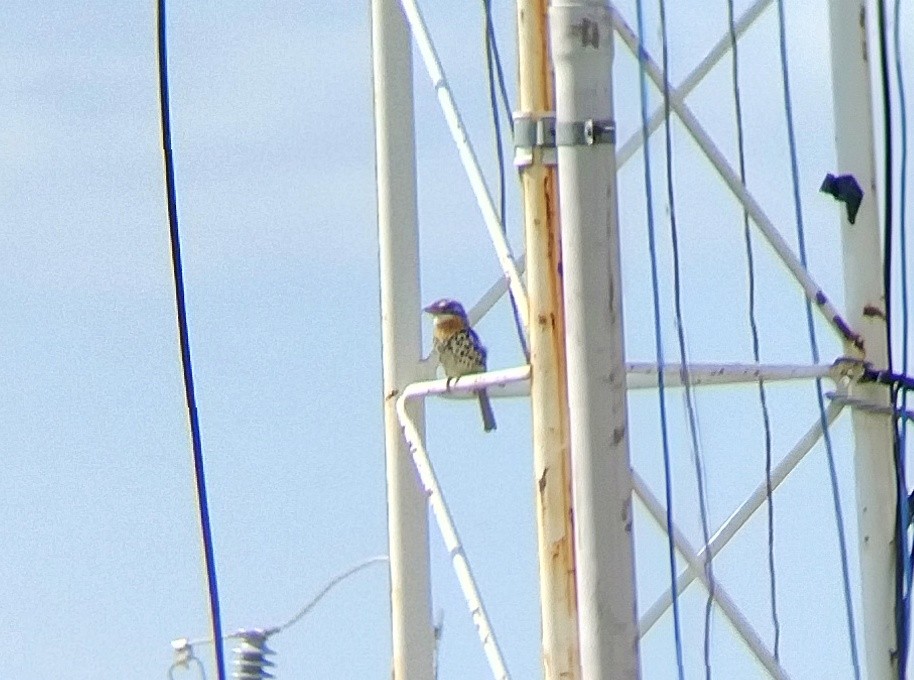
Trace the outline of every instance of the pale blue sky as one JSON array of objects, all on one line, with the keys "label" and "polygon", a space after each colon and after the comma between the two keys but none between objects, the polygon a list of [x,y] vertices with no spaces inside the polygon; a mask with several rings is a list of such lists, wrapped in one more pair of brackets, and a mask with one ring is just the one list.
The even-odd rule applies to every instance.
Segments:
[{"label": "pale blue sky", "polygon": [[[0,290],[5,397],[0,402],[4,521],[0,627],[7,631],[0,676],[22,678],[165,677],[172,638],[207,635],[209,628],[174,312],[159,133],[154,2],[11,0],[0,6],[0,213],[5,229]],[[290,616],[335,573],[386,548],[369,19],[368,3],[173,2],[169,13],[173,135],[191,339],[225,629],[275,625]],[[496,402],[499,430],[484,437],[473,404],[451,401],[429,405],[429,446],[514,678],[537,678],[539,625],[528,405],[519,400]],[[833,520],[822,447],[817,447],[776,495],[776,531],[783,662],[794,677],[850,677]],[[750,360],[741,213],[679,125],[674,128],[686,330],[694,360]],[[471,304],[498,276],[497,262],[421,64],[417,61],[416,96],[424,299],[452,296]],[[817,192],[825,172],[834,171],[826,3],[788,2],[788,26],[802,189],[813,275],[842,304],[838,205]],[[340,587],[302,623],[272,640],[280,677],[383,678],[390,676],[387,582],[383,567],[373,567]],[[791,244],[795,237],[778,63],[776,13],[772,6],[741,43],[749,185]],[[714,388],[698,396],[714,529],[764,476],[762,433],[754,389]],[[481,3],[423,2],[426,17],[493,190],[495,166],[484,71]],[[641,161],[638,155],[619,173],[628,357],[650,361],[654,354]],[[771,362],[803,362],[809,355],[801,297],[766,247],[756,238],[762,359]],[[765,515],[758,515],[715,562],[718,576],[770,646]],[[435,527],[431,528],[435,607],[445,612],[441,678],[486,678],[487,667]],[[726,2],[669,2],[673,81],[681,80],[726,29]],[[737,160],[727,57],[688,101],[732,163]],[[658,495],[663,493],[656,394],[644,391],[630,397],[633,462]],[[670,392],[677,519],[696,545],[701,536],[680,393]],[[777,459],[817,418],[811,385],[770,388]],[[639,506],[636,521],[639,607],[648,608],[669,582],[664,539]],[[676,359],[661,135],[652,146],[663,286],[666,357]],[[716,677],[763,677],[719,614],[715,620],[712,658]],[[617,41],[616,100],[621,140],[638,129],[637,68],[626,47]],[[478,326],[497,369],[521,362],[508,307],[504,301]],[[701,677],[703,591],[692,587],[682,596],[688,677]],[[857,571],[849,426],[842,416],[835,437],[855,585]],[[673,677],[669,614],[642,642],[645,679]],[[496,20],[512,93],[515,54],[512,2],[497,1]],[[509,173],[509,233],[521,252],[517,185]],[[648,3],[648,47],[659,58],[659,30],[654,3]],[[841,347],[820,323],[823,360],[833,361]],[[634,1],[618,4],[634,26]]]}]

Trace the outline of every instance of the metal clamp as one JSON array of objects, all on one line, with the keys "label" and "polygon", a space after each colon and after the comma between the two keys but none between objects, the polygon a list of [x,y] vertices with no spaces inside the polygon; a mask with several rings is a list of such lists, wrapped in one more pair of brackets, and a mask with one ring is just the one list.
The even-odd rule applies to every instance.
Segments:
[{"label": "metal clamp", "polygon": [[616,140],[615,121],[590,119],[582,121],[557,122],[554,113],[535,114],[517,112],[514,116],[514,140],[515,152],[514,163],[519,169],[534,164],[534,150],[542,150],[542,164],[553,165],[557,164],[556,148],[562,146],[594,146],[600,144],[614,144]]},{"label": "metal clamp", "polygon": [[838,404],[869,413],[896,417],[897,416],[910,422],[914,422],[914,411],[897,408],[891,405],[881,404],[850,396],[842,392],[825,392],[824,396],[830,400]]},{"label": "metal clamp", "polygon": [[519,168],[528,167],[534,163],[534,149],[542,151],[540,163],[553,166],[557,164],[556,145],[556,123],[554,113],[547,112],[542,114],[520,113],[514,113],[514,145],[515,149],[514,162],[515,166]]},{"label": "metal clamp", "polygon": [[599,120],[589,119],[584,121],[556,123],[555,140],[557,146],[591,146],[599,144],[614,144],[616,139],[614,122],[610,120]]}]

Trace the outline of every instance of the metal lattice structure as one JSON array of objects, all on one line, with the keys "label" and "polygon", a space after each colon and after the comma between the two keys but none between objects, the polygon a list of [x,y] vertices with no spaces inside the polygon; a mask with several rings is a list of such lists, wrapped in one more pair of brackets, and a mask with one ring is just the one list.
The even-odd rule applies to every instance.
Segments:
[{"label": "metal lattice structure", "polygon": [[[534,341],[532,364],[460,379],[456,384],[433,379],[420,354],[418,264],[411,82],[402,74],[411,68],[410,35],[424,61],[504,274],[468,313],[474,323],[510,288],[532,335],[550,286],[538,280],[544,249],[527,230],[528,260],[513,254],[416,0],[373,0],[379,205],[392,576],[394,675],[398,680],[431,680],[433,648],[425,503],[429,503],[437,520],[495,679],[510,677],[424,443],[423,399],[432,395],[467,394],[484,385],[494,397],[530,395],[530,375],[541,369]],[[676,86],[668,84],[672,111],[723,182],[748,213],[751,222],[844,347],[844,354],[823,365],[720,363],[691,364],[686,372],[674,362],[661,367],[668,386],[676,387],[686,374],[694,386],[826,379],[835,386],[824,419],[830,425],[850,406],[856,449],[855,461],[866,668],[866,678],[886,680],[894,676],[894,474],[891,464],[892,429],[887,389],[862,381],[864,363],[884,367],[887,355],[877,201],[867,200],[854,228],[842,221],[846,310],[842,312],[808,271],[758,199],[748,190],[686,100],[731,47],[730,34],[715,42],[699,65]],[[866,1],[830,0],[829,11],[833,50],[835,124],[839,167],[874,190],[875,178],[867,46]],[[558,576],[545,573],[541,554],[544,671],[547,677],[637,677],[638,655],[591,653],[605,643],[598,616],[587,615],[587,606],[601,600],[578,581],[578,616],[567,618],[550,607]],[[674,525],[672,539],[686,566],[676,582],[680,593],[697,580],[713,592],[714,602],[754,658],[773,679],[791,676],[722,583],[712,581],[705,567],[707,556],[718,556],[768,498],[769,482],[763,479],[702,547],[693,545],[684,531]],[[637,35],[621,12],[592,3],[552,3],[571,13],[567,19],[588,48],[587,27],[608,27],[643,66],[656,87],[662,92],[666,77],[651,53],[641,51]],[[823,422],[817,418],[771,470],[770,487],[774,493],[823,436]],[[561,493],[538,499],[541,552],[568,535],[550,513],[563,513]],[[635,469],[630,490],[662,530],[667,528],[664,505]],[[545,2],[518,2],[519,14],[532,24],[518,27],[522,42],[545,30]],[[627,361],[627,390],[657,389],[658,365]],[[556,161],[535,142],[518,144],[518,167],[541,172]],[[630,623],[644,637],[671,606],[670,588]],[[532,110],[534,95],[517,115],[544,130],[580,119],[562,119],[563,111]],[[773,4],[773,0],[757,0],[735,21],[735,36],[740,39]],[[595,579],[607,575],[599,557],[582,564],[580,525],[577,529],[577,571]],[[613,150],[619,168],[640,152],[640,131]],[[572,646],[581,651],[565,670],[551,664]],[[559,143],[558,166],[570,175],[571,151]],[[549,365],[572,384],[574,372],[553,356]],[[546,422],[552,405],[534,407],[534,424]],[[665,122],[662,106],[649,117],[650,133]],[[526,54],[521,46],[521,72],[526,59],[546,58],[543,48]],[[536,452],[539,473],[552,454]],[[566,443],[535,439],[541,446],[561,448]],[[574,480],[576,503],[581,503],[581,480]],[[633,590],[635,583],[613,582],[613,588]],[[579,426],[574,449],[586,448]],[[553,53],[566,47],[553,35]],[[587,509],[578,506],[575,517],[586,518]],[[422,488],[415,486],[413,468],[417,468]],[[613,675],[609,667],[630,669]],[[567,350],[586,354],[587,346]],[[571,420],[584,405],[578,401]]]}]

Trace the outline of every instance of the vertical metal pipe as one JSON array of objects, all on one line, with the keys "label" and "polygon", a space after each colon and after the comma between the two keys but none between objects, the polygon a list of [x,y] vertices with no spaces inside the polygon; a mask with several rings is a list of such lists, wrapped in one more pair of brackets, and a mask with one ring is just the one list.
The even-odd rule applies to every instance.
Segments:
[{"label": "vertical metal pipe", "polygon": [[613,34],[609,8],[604,0],[552,0],[549,13],[552,56],[555,68],[560,204],[567,340],[567,359],[577,584],[582,676],[588,680],[630,679],[640,677],[635,599],[635,578],[632,527],[632,479],[628,447],[626,394],[615,153],[615,143],[579,143],[561,139],[570,124],[613,120],[612,83]]},{"label": "vertical metal pipe", "polygon": [[[540,587],[543,678],[580,679],[580,655],[578,634],[571,490],[565,350],[565,333],[556,167],[544,164],[542,149],[534,148],[531,161],[520,168],[524,207],[527,264],[527,281],[534,465]],[[554,110],[554,95],[546,36],[547,0],[517,0],[519,113],[536,118]]]},{"label": "vertical metal pipe", "polygon": [[[407,26],[397,0],[372,0],[372,44],[379,243],[384,402],[393,659],[394,680],[433,680],[434,637],[431,610],[427,509],[395,411],[397,394],[407,385],[421,378],[421,352],[419,263],[411,45]],[[424,429],[424,413],[421,403],[413,403],[411,416],[421,433]]]},{"label": "vertical metal pipe", "polygon": [[[580,678],[580,655],[578,638],[573,529],[571,507],[570,458],[568,438],[568,418],[561,266],[560,238],[555,167],[543,164],[542,150],[534,149],[532,163],[521,168],[526,238],[532,413],[542,633],[542,658],[544,678]],[[535,117],[552,112],[554,97],[546,37],[547,0],[517,0],[519,95],[521,113]]]},{"label": "vertical metal pipe", "polygon": [[[879,369],[887,366],[886,308],[882,275],[883,262],[874,155],[873,124],[866,0],[829,0],[829,11],[835,128],[838,171],[854,175],[866,193],[854,224],[850,225],[842,208],[841,226],[847,322],[862,336],[866,360]],[[896,501],[893,465],[893,430],[890,417],[853,409],[851,418],[854,435],[858,542],[862,591],[862,615],[866,656],[866,676],[870,680],[887,680],[898,677],[897,668],[895,624],[895,519]],[[890,405],[887,387],[860,383],[852,386],[851,395],[869,402]]]}]

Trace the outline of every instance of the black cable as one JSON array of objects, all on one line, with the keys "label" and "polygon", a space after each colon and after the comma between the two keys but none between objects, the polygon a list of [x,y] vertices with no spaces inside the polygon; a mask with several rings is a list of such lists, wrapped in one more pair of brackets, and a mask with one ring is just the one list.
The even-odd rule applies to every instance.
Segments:
[{"label": "black cable", "polygon": [[[894,199],[893,191],[894,162],[893,158],[891,96],[888,50],[888,35],[884,0],[879,0],[877,4],[879,39],[879,66],[883,105],[884,165],[885,188],[884,217],[885,222],[883,264],[886,333],[887,339],[887,367],[890,374],[894,371],[893,358],[892,317],[892,272],[893,216]],[[896,530],[899,540],[895,571],[896,583],[896,643],[898,651],[898,668],[899,678],[905,678],[908,638],[908,601],[906,591],[906,563],[909,558],[907,534],[904,518],[907,514],[903,505],[907,492],[901,448],[900,429],[903,425],[897,413],[893,418],[893,449],[897,488],[896,509]],[[891,386],[891,403],[898,405],[900,393],[897,386]]]},{"label": "black cable", "polygon": [[706,492],[706,477],[700,449],[696,410],[689,372],[682,308],[680,256],[676,216],[673,165],[672,135],[670,122],[671,112],[668,39],[665,0],[659,0],[659,11],[662,45],[662,70],[664,77],[663,93],[665,116],[664,121],[667,198],[669,206],[670,230],[673,264],[674,310],[680,358],[680,374],[684,390],[684,399],[687,412],[693,459],[698,490],[702,534],[705,547],[704,569],[708,580],[708,593],[705,608],[703,650],[706,680],[710,680],[712,676],[710,661],[710,632],[715,586],[713,571],[713,557],[709,548],[711,534],[709,525]]},{"label": "black cable", "polygon": [[[768,530],[768,552],[769,594],[774,635],[773,653],[775,659],[779,661],[780,625],[777,607],[776,573],[774,551],[774,517],[772,476],[772,436],[770,416],[764,380],[758,379],[758,390],[764,433],[766,493]],[[732,58],[732,80],[736,122],[740,180],[742,185],[746,187],[745,147],[741,98],[739,84],[739,68],[738,43],[735,26],[734,1],[728,0],[728,20]],[[753,246],[748,212],[744,205],[743,212],[744,237],[748,275],[748,310],[754,363],[760,364],[760,341],[756,313],[756,288]]]},{"label": "black cable", "polygon": [[513,133],[514,123],[512,109],[507,89],[506,80],[503,68],[491,13],[490,0],[484,0],[487,7],[487,32],[490,37],[490,43],[496,69],[500,95],[504,113],[510,127]]},{"label": "black cable", "polygon": [[863,369],[863,379],[870,381],[875,382],[897,389],[914,390],[914,378],[905,374],[898,374],[884,370],[877,370],[867,366]]},{"label": "black cable", "polygon": [[[825,407],[821,377],[816,377],[815,382],[815,391],[830,483],[840,559],[840,563],[852,668],[855,680],[861,680],[860,656],[858,648],[847,552],[847,541],[834,450]],[[808,262],[799,175],[799,165],[790,85],[784,0],[777,0],[778,18],[778,36],[783,97],[790,165],[799,259],[804,269],[808,269]],[[811,301],[807,296],[804,300],[805,313],[813,363],[818,365],[820,357]]]},{"label": "black cable", "polygon": [[901,143],[899,179],[899,245],[901,284],[902,316],[902,373],[908,373],[908,324],[909,316],[907,259],[906,216],[907,186],[907,117],[906,96],[903,78],[900,38],[900,0],[895,0],[894,11],[893,39],[895,59],[895,68],[898,94]]},{"label": "black cable", "polygon": [[503,230],[505,230],[506,196],[506,175],[504,169],[504,154],[503,143],[498,105],[498,99],[494,61],[493,46],[495,42],[494,29],[491,12],[491,0],[484,0],[485,18],[486,23],[485,34],[486,60],[488,83],[493,127],[495,136],[499,181],[499,217],[501,221]]},{"label": "black cable", "polygon": [[[900,284],[902,315],[902,360],[901,373],[906,374],[908,370],[908,346],[909,299],[908,292],[906,217],[907,187],[907,117],[906,96],[903,78],[900,36],[900,0],[895,0],[894,7],[893,38],[896,80],[898,95],[900,132],[899,204],[898,225],[900,268]],[[902,574],[901,595],[901,605],[899,615],[899,666],[902,670],[901,678],[906,674],[910,642],[910,622],[912,579],[914,575],[914,547],[911,543],[909,529],[911,518],[905,469],[906,461],[907,419],[898,419],[897,436],[896,475],[898,479],[898,507],[899,541],[902,551],[899,557],[902,562],[898,571]],[[907,412],[908,390],[899,390],[901,396],[898,411]]]},{"label": "black cable", "polygon": [[[491,8],[491,0],[483,0],[485,19],[485,38],[487,71],[490,102],[496,147],[499,183],[499,218],[503,233],[507,233],[506,218],[506,183],[505,162],[502,133],[499,113],[496,80],[500,83],[503,102],[513,126],[504,80],[504,75],[498,50]],[[525,359],[529,364],[530,356],[523,324],[515,296],[508,290],[517,335]]]},{"label": "black cable", "polygon": [[222,644],[222,631],[212,535],[206,489],[199,424],[195,399],[189,340],[178,225],[173,156],[171,142],[170,110],[167,68],[165,0],[158,0],[158,58],[160,105],[166,188],[177,315],[186,399],[192,440],[195,478],[209,597],[217,676],[221,680],[226,680]]},{"label": "black cable", "polygon": [[891,279],[893,216],[893,184],[892,179],[894,172],[892,146],[892,127],[890,81],[886,37],[887,33],[884,0],[877,0],[878,13],[880,76],[883,98],[884,165],[885,187],[884,214],[885,227],[884,238],[884,263],[883,270],[888,358],[887,364],[889,371],[893,371],[893,360],[891,326]]}]

